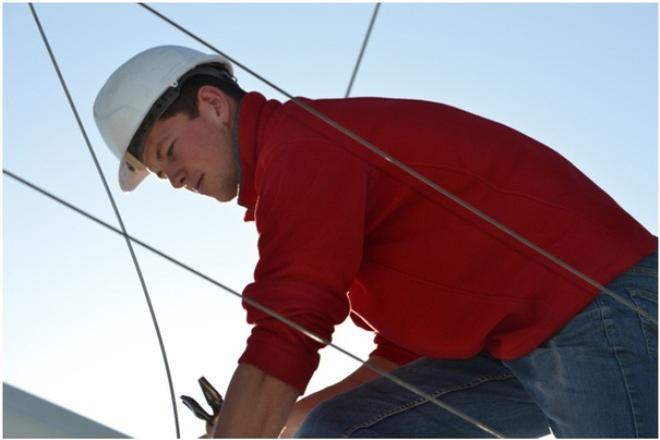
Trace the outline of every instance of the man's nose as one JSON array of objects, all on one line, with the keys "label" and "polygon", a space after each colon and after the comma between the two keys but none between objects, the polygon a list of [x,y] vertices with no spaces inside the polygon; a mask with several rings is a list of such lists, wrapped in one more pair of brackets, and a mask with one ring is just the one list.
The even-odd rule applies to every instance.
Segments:
[{"label": "man's nose", "polygon": [[170,178],[171,185],[175,188],[179,188],[183,187],[186,183],[187,177],[187,173],[182,169],[174,173]]}]

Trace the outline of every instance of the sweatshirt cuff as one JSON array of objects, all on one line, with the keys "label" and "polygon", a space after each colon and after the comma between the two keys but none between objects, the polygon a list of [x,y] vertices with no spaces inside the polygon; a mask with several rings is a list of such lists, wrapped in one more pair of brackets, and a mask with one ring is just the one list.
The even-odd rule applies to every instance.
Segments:
[{"label": "sweatshirt cuff", "polygon": [[[304,347],[284,341],[269,329],[263,329],[256,325],[248,339],[246,348],[238,362],[250,364],[258,368],[267,374],[285,382],[300,391],[301,395],[305,393],[306,388],[314,372],[318,366],[320,357],[317,352],[307,352]],[[282,325],[277,322],[270,325]]]}]

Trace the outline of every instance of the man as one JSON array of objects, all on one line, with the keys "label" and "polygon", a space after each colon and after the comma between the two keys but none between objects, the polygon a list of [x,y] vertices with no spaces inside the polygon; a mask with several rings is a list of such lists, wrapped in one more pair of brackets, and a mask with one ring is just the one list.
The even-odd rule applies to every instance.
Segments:
[{"label": "man", "polygon": [[[528,437],[548,434],[548,425],[557,437],[657,437],[657,325],[636,309],[657,315],[657,240],[583,174],[553,150],[508,127],[452,107],[432,102],[370,98],[303,101],[608,288],[634,305],[634,309],[601,292],[407,174],[293,103],[283,103],[240,90],[227,59],[176,46],[161,46],[140,53],[118,68],[100,91],[94,106],[95,120],[106,143],[120,160],[119,178],[122,189],[130,191],[151,172],[173,184],[226,203],[236,198],[247,209],[246,221],[256,220],[260,257],[253,282],[242,293],[328,340],[335,326],[350,315],[358,326],[374,331],[376,346],[369,361],[507,436]],[[220,436],[276,437],[279,433],[307,437],[482,437],[486,434],[476,426],[361,368],[344,380],[296,403],[318,364],[321,344],[244,302],[253,330],[232,380],[212,435]]]}]

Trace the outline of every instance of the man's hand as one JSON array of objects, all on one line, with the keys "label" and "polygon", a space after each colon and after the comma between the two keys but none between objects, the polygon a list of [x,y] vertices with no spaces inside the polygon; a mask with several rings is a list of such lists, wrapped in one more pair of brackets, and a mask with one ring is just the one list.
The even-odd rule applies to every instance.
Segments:
[{"label": "man's hand", "polygon": [[214,427],[217,423],[219,415],[219,413],[214,420],[213,424],[207,422],[206,425],[206,433],[199,437],[200,438],[212,438],[212,432],[213,434]]}]

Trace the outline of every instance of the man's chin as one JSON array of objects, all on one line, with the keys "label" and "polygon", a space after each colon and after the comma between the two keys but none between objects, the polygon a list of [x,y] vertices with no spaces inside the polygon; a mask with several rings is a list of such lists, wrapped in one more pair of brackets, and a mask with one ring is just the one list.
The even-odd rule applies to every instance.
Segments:
[{"label": "man's chin", "polygon": [[209,197],[213,198],[218,201],[224,203],[234,200],[238,194],[238,184],[234,187],[224,188],[223,187],[217,188],[204,188],[207,189],[212,189],[208,192],[200,192],[200,194]]},{"label": "man's chin", "polygon": [[237,197],[237,193],[235,191],[234,193],[226,194],[211,194],[205,195],[214,199],[222,203],[224,203],[229,202],[233,200]]}]

